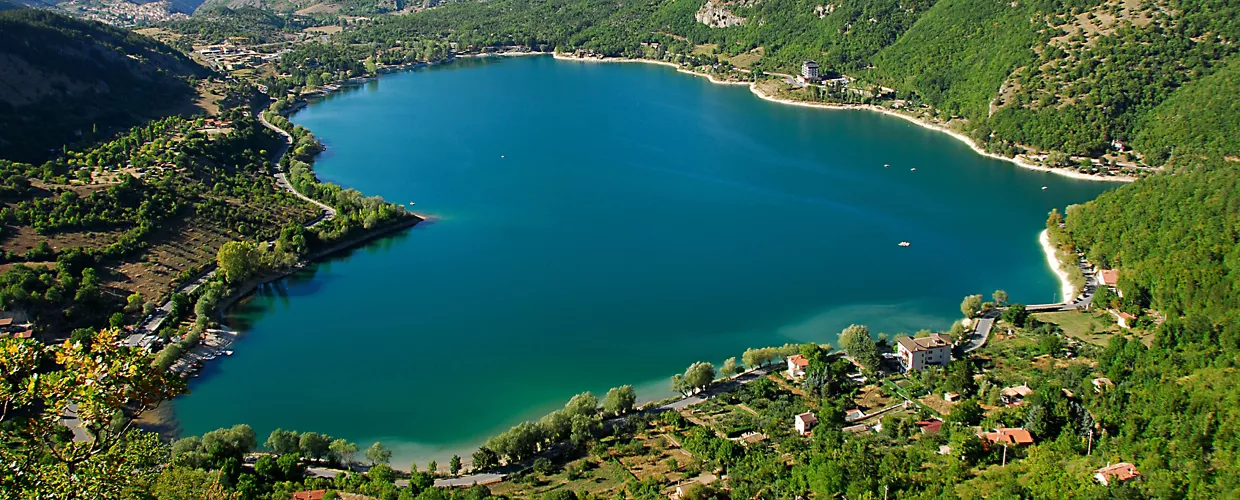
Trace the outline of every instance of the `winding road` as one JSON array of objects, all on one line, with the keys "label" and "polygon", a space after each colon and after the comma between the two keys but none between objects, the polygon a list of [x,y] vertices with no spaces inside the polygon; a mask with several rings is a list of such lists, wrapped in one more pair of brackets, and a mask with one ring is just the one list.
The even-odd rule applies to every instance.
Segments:
[{"label": "winding road", "polygon": [[[265,127],[280,135],[283,139],[281,146],[272,157],[271,163],[277,184],[300,199],[313,204],[321,209],[320,215],[313,220],[306,223],[304,227],[311,228],[337,217],[337,211],[332,207],[302,194],[293,187],[279,167],[280,161],[294,143],[291,135],[267,121],[262,112],[256,113],[259,122]],[[135,332],[124,340],[124,345],[147,347],[154,339],[163,322],[171,312],[172,303],[169,298],[151,316],[139,324]],[[216,272],[214,263],[210,263],[198,278],[175,289],[174,293],[189,294],[214,277]]]},{"label": "winding road", "polygon": [[279,185],[301,199],[317,206],[324,212],[319,217],[304,227],[313,227],[325,221],[333,219],[337,216],[337,211],[332,207],[304,195],[295,189],[287,179],[286,174],[280,171],[279,161],[293,144],[293,138],[285,131],[273,125],[267,120],[262,112],[255,113],[259,121],[263,126],[282,136],[284,140],[280,150],[273,156],[272,165],[275,171],[274,177]]}]

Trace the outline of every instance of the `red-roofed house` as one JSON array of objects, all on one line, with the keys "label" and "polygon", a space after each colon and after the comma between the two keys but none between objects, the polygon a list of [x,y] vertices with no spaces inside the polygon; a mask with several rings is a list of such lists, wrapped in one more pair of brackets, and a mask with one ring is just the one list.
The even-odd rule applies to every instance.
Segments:
[{"label": "red-roofed house", "polygon": [[930,420],[918,422],[916,424],[921,430],[922,434],[932,434],[940,432],[943,422],[940,420]]},{"label": "red-roofed house", "polygon": [[804,377],[809,363],[808,359],[798,354],[787,357],[787,372],[790,377],[795,378]]},{"label": "red-roofed house", "polygon": [[327,490],[309,490],[307,491],[302,491],[293,493],[292,498],[295,500],[322,500]]},{"label": "red-roofed house", "polygon": [[1104,486],[1116,481],[1122,482],[1134,479],[1140,475],[1138,471],[1132,463],[1122,462],[1114,465],[1109,464],[1105,467],[1095,470],[1095,479]]},{"label": "red-roofed house", "polygon": [[818,421],[815,415],[811,412],[807,412],[795,416],[794,423],[795,428],[798,434],[803,435],[808,435],[810,430],[816,425]]},{"label": "red-roofed house", "polygon": [[1032,436],[1027,430],[1020,428],[996,428],[994,432],[978,433],[978,436],[989,443],[1007,445],[1015,445],[1019,446],[1024,445],[1033,444],[1034,440]]}]

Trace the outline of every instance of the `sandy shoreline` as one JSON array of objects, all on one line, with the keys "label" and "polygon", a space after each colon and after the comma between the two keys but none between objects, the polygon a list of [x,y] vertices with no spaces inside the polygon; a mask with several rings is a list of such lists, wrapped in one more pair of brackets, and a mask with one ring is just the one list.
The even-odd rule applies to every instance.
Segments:
[{"label": "sandy shoreline", "polygon": [[1060,281],[1061,289],[1062,301],[1066,302],[1076,295],[1076,291],[1070,280],[1068,272],[1064,268],[1064,263],[1059,260],[1056,250],[1050,243],[1048,230],[1045,229],[1039,233],[1039,242],[1049,265]]},{"label": "sandy shoreline", "polygon": [[1050,173],[1080,180],[1129,183],[1134,182],[1136,178],[1124,176],[1100,176],[1084,174],[1066,169],[1046,167],[1016,158],[1010,158],[983,150],[970,138],[945,126],[927,122],[918,118],[875,105],[830,103],[814,103],[781,98],[769,95],[761,91],[755,82],[739,82],[719,80],[711,75],[685,69],[681,66],[670,62],[641,59],[607,57],[603,58],[583,58],[553,53],[554,59],[568,61],[612,63],[640,63],[661,65],[675,68],[678,72],[706,78],[715,84],[748,85],[751,92],[761,99],[782,104],[830,110],[860,110],[876,112],[906,120],[924,128],[944,133],[964,143],[979,155],[1012,163],[1022,168]]}]

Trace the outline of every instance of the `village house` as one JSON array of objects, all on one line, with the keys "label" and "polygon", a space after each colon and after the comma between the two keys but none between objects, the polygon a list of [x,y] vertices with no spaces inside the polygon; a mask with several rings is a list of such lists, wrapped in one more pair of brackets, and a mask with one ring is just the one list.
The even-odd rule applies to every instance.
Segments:
[{"label": "village house", "polygon": [[996,428],[994,432],[983,432],[976,434],[986,443],[991,444],[1020,446],[1033,444],[1034,440],[1031,434],[1026,430],[1022,428]]},{"label": "village house", "polygon": [[1026,383],[1018,386],[1003,388],[1000,392],[1002,402],[1008,405],[1018,405],[1023,402],[1024,399],[1034,392]]},{"label": "village house", "polygon": [[807,412],[794,416],[794,425],[797,433],[804,436],[809,434],[810,430],[816,425],[818,420],[812,412]]},{"label": "village house", "polygon": [[866,415],[864,411],[858,408],[854,408],[846,411],[845,418],[846,422],[852,422],[858,420],[864,419]]},{"label": "village house", "polygon": [[871,430],[870,427],[864,424],[857,424],[855,425],[849,426],[842,429],[843,432],[857,434],[869,432]]},{"label": "village house", "polygon": [[293,500],[322,500],[327,490],[310,490],[295,492],[292,496]]},{"label": "village house", "polygon": [[1119,326],[1126,329],[1131,329],[1135,323],[1136,316],[1123,311],[1111,311],[1116,318]]},{"label": "village house", "polygon": [[805,83],[816,83],[820,80],[819,65],[814,61],[808,60],[803,62],[799,79]]},{"label": "village house", "polygon": [[787,372],[790,378],[799,378],[804,376],[809,363],[808,359],[798,354],[796,355],[790,356],[786,359],[787,363]]},{"label": "village house", "polygon": [[945,392],[943,395],[943,400],[946,402],[955,402],[961,400],[961,395],[956,392]]},{"label": "village house", "polygon": [[1113,465],[1109,464],[1105,467],[1095,470],[1094,478],[1101,484],[1106,486],[1114,482],[1122,482],[1134,479],[1140,475],[1139,472],[1133,464],[1125,462],[1121,462]]},{"label": "village house", "polygon": [[916,423],[917,426],[923,434],[936,434],[940,432],[943,422],[943,421],[935,419],[922,421]]},{"label": "village house", "polygon": [[1123,297],[1123,293],[1118,287],[1118,270],[1112,269],[1108,270],[1099,270],[1097,273],[1098,285],[1105,286],[1116,293],[1119,297]]},{"label": "village house", "polygon": [[923,369],[931,365],[946,366],[951,360],[951,353],[952,345],[948,338],[940,334],[934,333],[927,337],[914,338],[904,337],[899,338],[897,344],[897,356],[905,372]]}]

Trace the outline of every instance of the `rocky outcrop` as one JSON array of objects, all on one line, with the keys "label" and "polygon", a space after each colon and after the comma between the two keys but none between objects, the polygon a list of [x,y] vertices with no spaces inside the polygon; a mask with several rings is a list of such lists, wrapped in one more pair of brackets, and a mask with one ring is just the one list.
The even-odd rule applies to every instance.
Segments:
[{"label": "rocky outcrop", "polygon": [[708,0],[699,10],[695,15],[695,20],[712,28],[724,28],[734,26],[739,26],[745,24],[746,18],[738,16],[727,9],[728,5],[723,2],[717,2],[714,0]]}]

